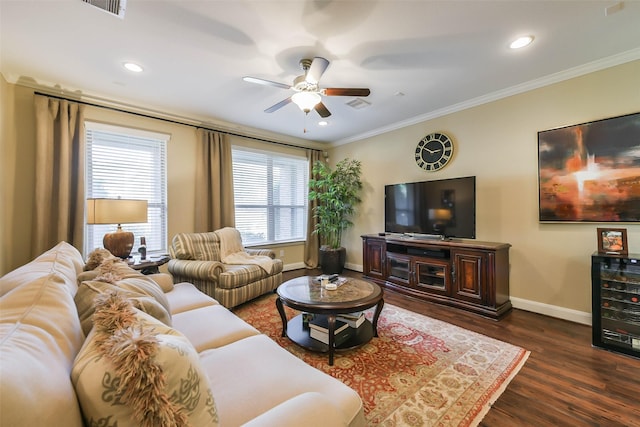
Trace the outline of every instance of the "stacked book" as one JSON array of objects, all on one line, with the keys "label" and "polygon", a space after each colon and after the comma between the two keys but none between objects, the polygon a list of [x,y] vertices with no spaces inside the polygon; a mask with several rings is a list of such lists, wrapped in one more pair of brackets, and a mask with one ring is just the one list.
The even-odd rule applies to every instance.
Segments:
[{"label": "stacked book", "polygon": [[[325,315],[313,315],[313,318],[309,320],[309,329],[310,337],[326,344],[329,344],[328,317]],[[334,346],[339,346],[348,340],[351,335],[351,329],[348,323],[343,322],[336,319],[334,334]]]},{"label": "stacked book", "polygon": [[346,323],[352,328],[356,329],[361,326],[364,322],[366,318],[364,312],[358,312],[356,313],[341,314],[337,315],[336,320]]}]

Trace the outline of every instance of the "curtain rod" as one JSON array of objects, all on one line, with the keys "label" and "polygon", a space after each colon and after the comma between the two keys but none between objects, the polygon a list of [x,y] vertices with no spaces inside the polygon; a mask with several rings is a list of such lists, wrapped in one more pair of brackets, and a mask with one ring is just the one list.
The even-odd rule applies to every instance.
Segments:
[{"label": "curtain rod", "polygon": [[[204,129],[219,132],[228,135],[241,137],[250,139],[294,148],[307,149],[307,148],[292,144],[251,136],[226,131],[204,126],[191,124],[172,119],[165,118],[143,113],[129,111],[125,109],[109,106],[102,105],[81,100],[73,99],[68,97],[57,95],[48,94],[43,92],[34,91],[34,94],[44,96],[51,98],[73,102],[94,107],[107,109],[109,110],[138,116],[167,122],[180,125],[193,127],[197,129]],[[322,152],[323,150],[308,148],[311,150]]]}]

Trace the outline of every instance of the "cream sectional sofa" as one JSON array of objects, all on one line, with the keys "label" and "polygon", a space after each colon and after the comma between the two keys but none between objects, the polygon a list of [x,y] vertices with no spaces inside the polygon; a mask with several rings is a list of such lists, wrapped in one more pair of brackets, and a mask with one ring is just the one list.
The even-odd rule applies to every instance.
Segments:
[{"label": "cream sectional sofa", "polygon": [[[186,425],[253,426],[359,426],[365,424],[362,403],[356,392],[339,381],[307,365],[189,283],[174,283],[170,275],[143,276],[127,267],[124,277],[112,282],[77,281],[87,279],[81,254],[69,244],[63,242],[32,261],[0,278],[0,426],[64,426],[113,425],[116,419],[118,427],[142,424],[129,415],[128,403],[121,394],[109,394],[108,385],[125,381],[110,370],[108,353],[95,354],[96,348],[104,349],[107,343],[111,343],[109,356],[125,354],[116,347],[126,331],[133,332],[135,344],[138,329],[152,335],[153,348],[148,359],[153,367],[159,367],[161,375],[151,379],[166,382],[166,398],[187,417]],[[81,291],[85,298],[93,292],[100,295],[96,300],[121,298],[133,316],[134,327],[113,331],[118,325],[108,323],[110,311],[101,306],[97,308],[93,328],[90,323],[79,298]],[[188,373],[193,385],[186,399],[169,390],[180,371],[183,363],[163,360],[172,357],[189,358]],[[148,289],[148,295],[137,299],[120,297],[134,294],[140,288]],[[160,320],[153,316],[154,311],[168,308],[169,316]],[[120,412],[102,418],[101,411]],[[91,328],[87,335],[83,330],[83,326]],[[109,288],[123,289],[115,294]],[[127,358],[124,365],[134,363]]]}]

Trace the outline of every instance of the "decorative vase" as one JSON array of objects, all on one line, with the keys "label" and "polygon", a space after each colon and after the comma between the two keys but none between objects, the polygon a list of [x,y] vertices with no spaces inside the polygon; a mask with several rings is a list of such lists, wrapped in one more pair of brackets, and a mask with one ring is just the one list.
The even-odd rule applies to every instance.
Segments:
[{"label": "decorative vase", "polygon": [[319,261],[321,268],[323,274],[341,274],[344,268],[346,260],[346,248],[342,247],[337,249],[333,249],[326,247],[321,247],[319,254]]}]

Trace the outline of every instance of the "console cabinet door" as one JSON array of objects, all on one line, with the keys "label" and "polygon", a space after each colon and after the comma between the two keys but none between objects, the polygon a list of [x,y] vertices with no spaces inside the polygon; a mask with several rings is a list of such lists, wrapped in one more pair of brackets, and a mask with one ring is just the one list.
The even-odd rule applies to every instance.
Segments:
[{"label": "console cabinet door", "polygon": [[402,285],[409,286],[412,284],[412,271],[411,258],[407,256],[398,254],[387,253],[386,257],[387,259],[387,280],[394,283]]},{"label": "console cabinet door", "polygon": [[433,294],[437,294],[447,296],[451,295],[450,275],[448,262],[428,259],[414,259],[415,283],[415,287],[423,291]]},{"label": "console cabinet door", "polygon": [[363,273],[367,276],[372,278],[376,278],[384,280],[386,276],[385,263],[386,265],[386,244],[384,240],[365,239],[363,251],[364,253]]},{"label": "console cabinet door", "polygon": [[454,295],[456,299],[463,300],[478,304],[484,304],[487,297],[487,281],[486,277],[487,271],[487,254],[479,251],[463,251],[457,250],[452,252],[453,264],[453,270],[452,274],[453,278]]}]

